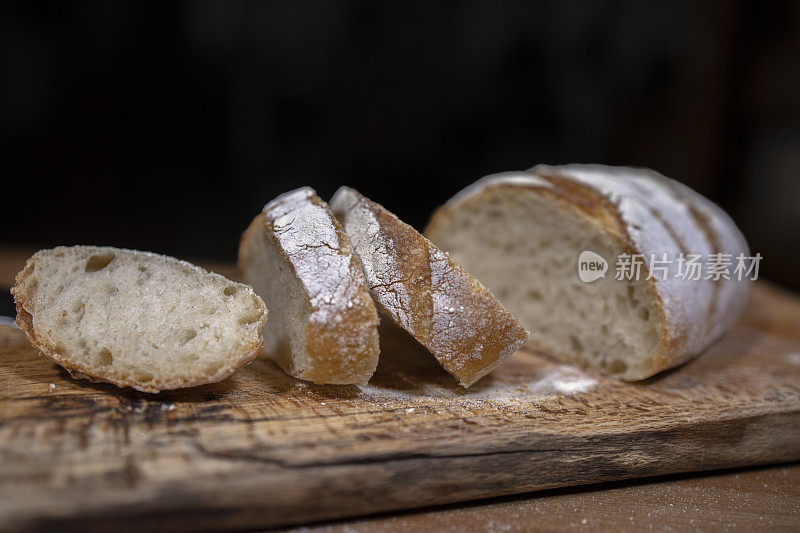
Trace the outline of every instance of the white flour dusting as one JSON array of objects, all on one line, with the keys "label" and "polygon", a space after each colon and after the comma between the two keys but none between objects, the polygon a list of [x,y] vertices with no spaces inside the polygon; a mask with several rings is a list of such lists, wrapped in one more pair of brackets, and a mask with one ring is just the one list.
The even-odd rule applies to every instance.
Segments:
[{"label": "white flour dusting", "polygon": [[358,398],[370,401],[427,402],[432,398],[444,398],[453,399],[455,403],[467,403],[473,401],[492,403],[538,399],[548,396],[587,393],[597,386],[598,380],[575,368],[565,365],[557,365],[542,370],[529,381],[512,380],[504,376],[497,376],[497,379],[489,380],[487,385],[481,387],[480,383],[470,389],[466,389],[434,384],[426,384],[416,388],[389,388],[370,384],[359,387],[360,394]]}]

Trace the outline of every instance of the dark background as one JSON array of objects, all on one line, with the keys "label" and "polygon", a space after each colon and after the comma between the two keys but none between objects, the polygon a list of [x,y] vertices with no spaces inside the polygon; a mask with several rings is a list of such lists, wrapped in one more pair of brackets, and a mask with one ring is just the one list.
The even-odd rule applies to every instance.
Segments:
[{"label": "dark background", "polygon": [[180,257],[234,260],[240,233],[265,202],[280,193],[307,183],[327,199],[340,183],[354,186],[420,229],[436,207],[463,186],[490,172],[527,168],[538,163],[598,162],[652,167],[699,190],[729,211],[763,259],[762,275],[800,289],[800,27],[800,2],[570,2],[309,2],[198,1],[194,2],[24,2],[4,6],[0,22],[0,150],[4,199],[0,245],[104,244],[152,250]]}]

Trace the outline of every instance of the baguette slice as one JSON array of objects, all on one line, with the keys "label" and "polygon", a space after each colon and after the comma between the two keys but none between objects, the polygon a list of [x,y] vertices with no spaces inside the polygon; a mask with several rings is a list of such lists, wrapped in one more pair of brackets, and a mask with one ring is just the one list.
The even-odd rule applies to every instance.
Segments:
[{"label": "baguette slice", "polygon": [[244,233],[240,243],[238,264],[243,277],[265,300],[271,308],[281,310],[270,319],[264,332],[266,353],[291,376],[317,383],[336,384],[365,384],[376,370],[379,355],[378,314],[369,294],[364,275],[342,228],[327,206],[311,188],[304,187],[280,196],[266,205]]},{"label": "baguette slice", "polygon": [[[553,356],[630,381],[643,379],[681,363],[701,352],[733,325],[747,300],[748,281],[735,279],[686,279],[678,272],[680,255],[698,254],[706,264],[714,253],[729,254],[735,268],[737,254],[749,255],[747,243],[731,219],[720,208],[687,187],[650,170],[593,165],[539,166],[525,172],[511,172],[489,176],[466,188],[436,211],[424,233],[485,282],[533,333],[537,345]],[[583,251],[595,252],[608,262],[606,277],[582,282],[577,265]],[[641,255],[644,262],[637,280],[630,269],[617,270],[625,255]]]},{"label": "baguette slice", "polygon": [[465,387],[470,386],[517,350],[528,339],[528,334],[484,286],[418,232],[381,206],[348,187],[341,187],[331,200],[331,208],[342,223],[362,264],[372,296],[381,311],[428,349],[445,369]]},{"label": "baguette slice", "polygon": [[262,300],[248,286],[234,282],[184,261],[152,253],[107,247],[74,246],[42,250],[33,255],[19,274],[12,289],[17,309],[16,322],[33,346],[65,368],[74,376],[104,381],[150,393],[220,381],[254,359],[262,345],[260,331],[266,321],[267,311]]}]

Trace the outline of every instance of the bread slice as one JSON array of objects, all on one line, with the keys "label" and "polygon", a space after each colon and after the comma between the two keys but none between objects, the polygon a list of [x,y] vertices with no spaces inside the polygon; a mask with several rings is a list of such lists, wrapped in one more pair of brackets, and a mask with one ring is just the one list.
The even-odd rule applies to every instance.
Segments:
[{"label": "bread slice", "polygon": [[281,311],[272,316],[264,332],[266,353],[291,376],[317,383],[338,384],[365,384],[377,368],[379,354],[378,313],[369,295],[364,275],[342,228],[327,206],[311,188],[304,187],[280,196],[268,203],[243,234],[240,245],[238,265],[244,279],[251,284],[272,309]]},{"label": "bread slice", "polygon": [[220,381],[251,361],[262,346],[260,331],[268,315],[263,301],[247,286],[206,271],[187,262],[151,253],[107,247],[73,246],[38,251],[27,262],[11,290],[17,306],[16,322],[33,346],[75,375],[109,382],[121,387],[129,386],[144,392],[154,392]]},{"label": "bread slice", "polygon": [[[577,363],[628,380],[639,380],[685,361],[705,349],[734,323],[747,300],[748,280],[685,280],[678,271],[680,254],[699,254],[706,263],[715,252],[729,254],[734,264],[739,253],[749,255],[747,243],[731,219],[717,206],[685,186],[650,170],[590,165],[538,166],[526,172],[503,173],[487,177],[462,191],[435,212],[424,233],[482,280],[533,334],[537,346],[565,361]],[[583,251],[595,252],[607,262],[606,277],[582,282],[577,265]],[[624,267],[625,255],[642,255],[641,274],[635,280],[634,270]],[[651,264],[651,253],[660,263]]]},{"label": "bread slice", "polygon": [[485,287],[418,232],[381,206],[348,187],[341,187],[331,200],[331,208],[340,220],[360,260],[370,288],[370,293],[381,311],[409,333],[435,356],[439,363],[465,387],[470,386],[518,349],[529,335]]}]

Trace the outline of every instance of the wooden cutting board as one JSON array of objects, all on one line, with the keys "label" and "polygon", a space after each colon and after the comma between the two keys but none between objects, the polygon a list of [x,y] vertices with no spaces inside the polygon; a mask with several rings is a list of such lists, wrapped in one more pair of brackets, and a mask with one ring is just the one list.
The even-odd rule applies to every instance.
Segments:
[{"label": "wooden cutting board", "polygon": [[759,283],[743,321],[704,355],[686,365],[636,385],[595,376],[551,362],[536,353],[522,351],[468,391],[459,388],[417,346],[396,330],[385,330],[380,371],[366,387],[331,387],[310,385],[286,377],[268,361],[258,360],[221,384],[152,395],[74,380],[30,347],[20,331],[0,325],[0,529],[49,529],[56,526],[100,530],[259,528],[447,503],[554,487],[626,478],[798,460],[800,449],[800,299]]}]

